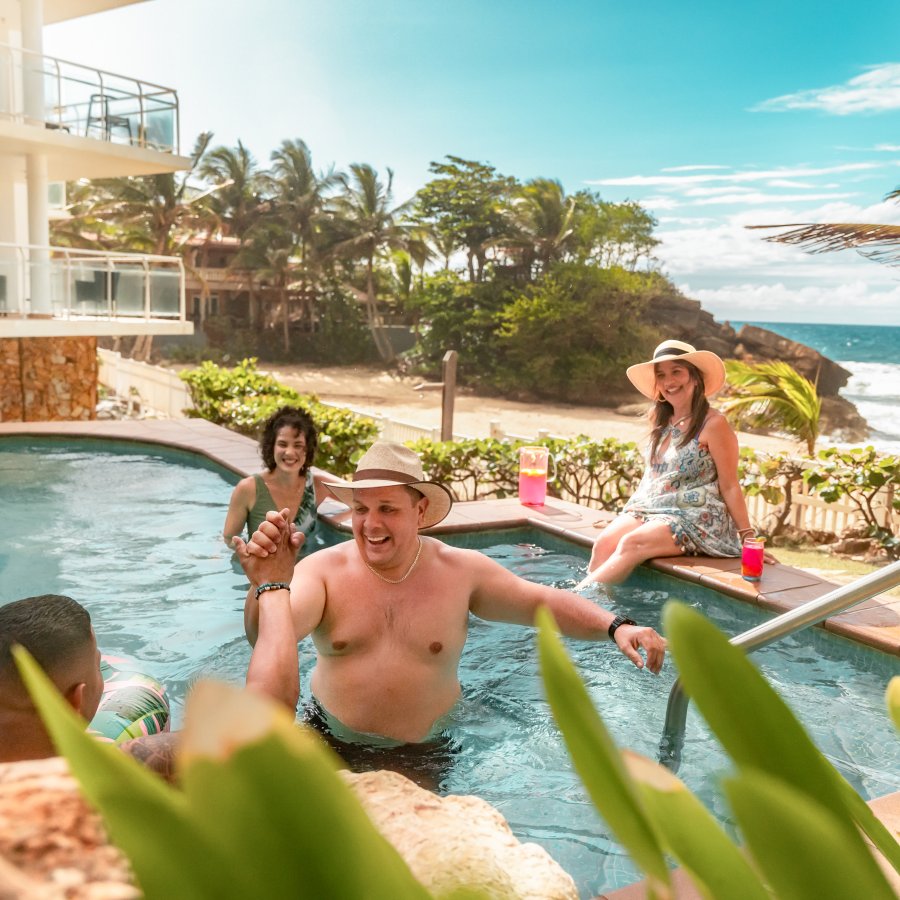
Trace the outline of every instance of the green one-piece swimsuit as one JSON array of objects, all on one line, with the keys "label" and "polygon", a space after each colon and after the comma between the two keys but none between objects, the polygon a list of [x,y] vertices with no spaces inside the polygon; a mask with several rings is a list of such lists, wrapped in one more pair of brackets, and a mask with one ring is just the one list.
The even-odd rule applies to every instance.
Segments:
[{"label": "green one-piece swimsuit", "polygon": [[[312,472],[308,470],[302,498],[293,522],[308,538],[316,528],[317,518],[317,508],[314,484]],[[267,511],[276,510],[276,505],[266,484],[261,475],[254,475],[256,498],[254,505],[248,512],[247,521],[248,534],[252,536],[259,526],[265,519]]]}]

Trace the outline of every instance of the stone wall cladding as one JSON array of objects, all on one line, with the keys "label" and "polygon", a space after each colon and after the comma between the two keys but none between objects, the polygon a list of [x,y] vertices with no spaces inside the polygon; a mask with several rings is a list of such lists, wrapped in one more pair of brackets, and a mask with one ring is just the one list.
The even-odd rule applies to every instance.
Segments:
[{"label": "stone wall cladding", "polygon": [[84,337],[7,339],[0,342],[0,421],[52,421],[91,420],[96,417],[98,364],[96,337]]},{"label": "stone wall cladding", "polygon": [[21,380],[21,368],[20,341],[15,339],[0,339],[0,421],[24,421],[23,394]]}]

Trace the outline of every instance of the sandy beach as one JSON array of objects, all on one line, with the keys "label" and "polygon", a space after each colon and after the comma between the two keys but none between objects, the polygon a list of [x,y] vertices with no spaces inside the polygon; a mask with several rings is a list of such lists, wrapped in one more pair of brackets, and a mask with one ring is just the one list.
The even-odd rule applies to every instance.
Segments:
[{"label": "sandy beach", "polygon": [[[552,436],[572,437],[582,434],[596,440],[612,437],[622,440],[641,441],[648,432],[646,421],[640,414],[622,415],[610,409],[543,402],[527,403],[480,395],[466,388],[459,388],[455,401],[453,429],[455,433],[478,438],[489,437],[492,421],[499,422],[505,433],[531,438],[540,430],[548,430]],[[346,406],[360,412],[383,415],[395,420],[428,428],[441,427],[441,390],[416,391],[414,387],[422,381],[396,375],[375,367],[329,367],[263,364],[260,369],[270,373],[283,383],[303,393],[314,393],[321,400]],[[779,438],[739,433],[740,444],[769,452],[796,451],[800,444]],[[635,403],[639,404],[641,397],[635,392]]]}]

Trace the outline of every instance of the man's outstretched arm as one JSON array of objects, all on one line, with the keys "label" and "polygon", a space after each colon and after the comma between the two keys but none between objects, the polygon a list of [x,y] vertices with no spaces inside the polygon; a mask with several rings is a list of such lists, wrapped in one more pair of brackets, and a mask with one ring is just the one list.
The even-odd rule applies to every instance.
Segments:
[{"label": "man's outstretched arm", "polygon": [[[472,613],[484,619],[532,625],[538,608],[543,605],[550,610],[563,634],[579,639],[599,641],[608,640],[608,630],[615,617],[613,613],[577,594],[527,581],[513,574],[494,561],[477,553],[477,579],[470,606]],[[658,675],[664,661],[666,642],[653,628],[622,624],[616,629],[613,638],[619,650],[640,669],[646,665],[640,651],[645,653],[647,669]]]},{"label": "man's outstretched arm", "polygon": [[[254,647],[249,664],[246,681],[247,687],[265,693],[295,710],[300,690],[297,645],[298,640],[293,621],[290,585],[294,573],[295,547],[287,509],[280,513],[270,512],[248,544],[235,537],[235,542],[238,558],[251,584],[245,609],[245,627]],[[265,589],[266,585],[285,585],[285,587]]]}]

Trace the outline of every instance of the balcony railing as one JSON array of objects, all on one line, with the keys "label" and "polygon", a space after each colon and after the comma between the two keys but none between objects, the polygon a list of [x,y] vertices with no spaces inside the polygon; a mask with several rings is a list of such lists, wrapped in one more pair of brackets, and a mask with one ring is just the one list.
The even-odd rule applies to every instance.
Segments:
[{"label": "balcony railing", "polygon": [[178,99],[176,90],[0,43],[0,117],[25,122],[43,122],[45,127],[109,142],[177,153],[180,144]]},{"label": "balcony railing", "polygon": [[68,319],[91,317],[122,320],[185,320],[184,266],[180,258],[145,254],[105,252],[58,247],[44,247],[0,243],[0,316],[22,316],[38,313]]}]

